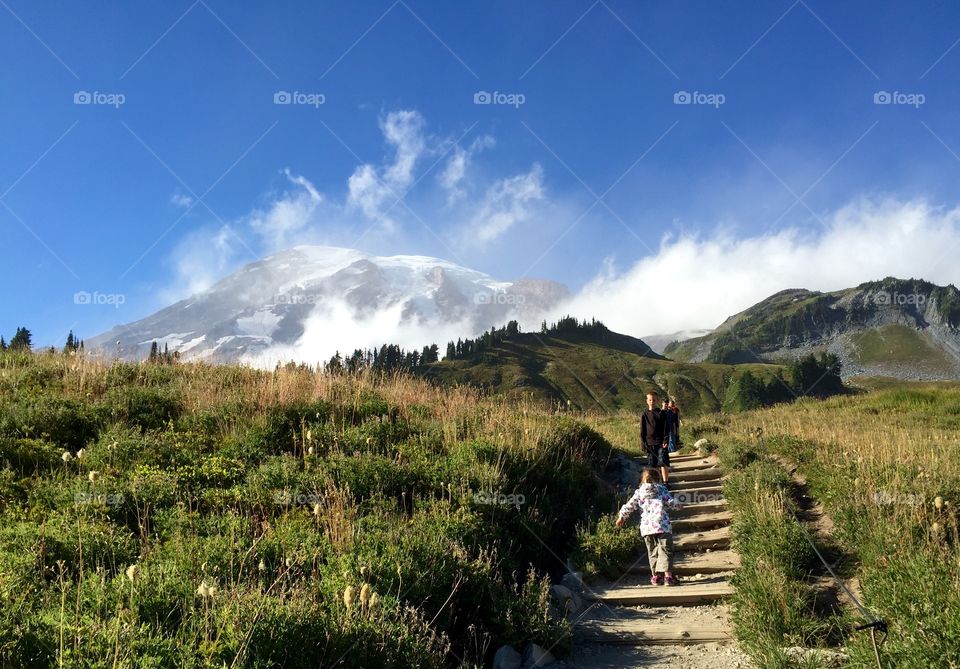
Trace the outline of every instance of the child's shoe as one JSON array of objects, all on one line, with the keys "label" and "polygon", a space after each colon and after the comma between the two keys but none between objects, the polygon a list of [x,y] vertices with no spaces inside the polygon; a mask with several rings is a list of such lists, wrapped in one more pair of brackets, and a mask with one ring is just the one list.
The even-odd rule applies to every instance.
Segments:
[{"label": "child's shoe", "polygon": [[664,585],[668,586],[672,586],[677,584],[679,580],[676,576],[670,575],[666,575],[664,578]]},{"label": "child's shoe", "polygon": [[663,582],[657,574],[653,574],[650,579],[650,583],[654,586],[661,585]]}]

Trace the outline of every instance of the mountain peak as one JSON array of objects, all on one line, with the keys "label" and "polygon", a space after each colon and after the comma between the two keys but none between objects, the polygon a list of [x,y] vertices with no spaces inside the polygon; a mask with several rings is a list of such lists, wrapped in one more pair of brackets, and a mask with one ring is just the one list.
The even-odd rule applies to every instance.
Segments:
[{"label": "mountain peak", "polygon": [[[443,259],[419,255],[378,256],[339,246],[298,245],[245,265],[210,288],[133,323],[119,326],[87,341],[89,346],[119,357],[138,359],[145,357],[153,341],[187,357],[222,362],[238,360],[254,361],[270,350],[296,351],[305,336],[316,336],[318,326],[326,329],[325,339],[341,350],[390,343],[394,333],[407,327],[459,329],[460,334],[468,337],[513,318],[529,322],[569,296],[566,287],[556,282],[536,280],[503,281]],[[331,322],[344,336],[330,336]],[[333,355],[313,348],[310,353]],[[420,347],[434,341],[419,341]],[[356,327],[346,327],[344,319]]]}]

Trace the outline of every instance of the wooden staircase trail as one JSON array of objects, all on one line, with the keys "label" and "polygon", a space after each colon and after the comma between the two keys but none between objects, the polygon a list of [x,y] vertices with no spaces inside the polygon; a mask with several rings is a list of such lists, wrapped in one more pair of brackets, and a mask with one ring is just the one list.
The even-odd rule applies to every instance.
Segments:
[{"label": "wooden staircase trail", "polygon": [[681,662],[690,667],[700,666],[694,659],[708,660],[701,666],[752,666],[736,647],[724,600],[734,592],[729,578],[739,565],[739,557],[731,548],[731,514],[722,495],[721,473],[715,456],[686,455],[672,458],[670,481],[672,494],[691,500],[680,510],[671,512],[674,534],[674,573],[683,580],[676,586],[651,586],[647,557],[643,549],[615,582],[586,586],[583,597],[593,603],[574,623],[574,647],[573,666],[585,669],[644,666],[668,666]]}]

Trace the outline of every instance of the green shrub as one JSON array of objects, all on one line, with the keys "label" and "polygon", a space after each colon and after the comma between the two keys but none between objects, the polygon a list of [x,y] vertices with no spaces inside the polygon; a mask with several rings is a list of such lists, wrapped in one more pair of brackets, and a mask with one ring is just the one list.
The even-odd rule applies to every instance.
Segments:
[{"label": "green shrub", "polygon": [[0,437],[0,463],[6,463],[19,474],[25,476],[50,471],[62,464],[61,458],[62,448],[55,444],[41,439],[19,439],[8,437]]},{"label": "green shrub", "polygon": [[142,431],[161,429],[180,415],[183,409],[181,401],[172,389],[159,389],[134,386],[127,386],[110,390],[104,400],[104,405],[109,418],[126,426],[138,428]]},{"label": "green shrub", "polygon": [[16,438],[36,438],[46,440],[66,449],[77,450],[96,437],[99,425],[96,418],[88,408],[72,400],[62,398],[28,394],[19,396],[16,400],[5,406],[0,414],[0,436]]}]

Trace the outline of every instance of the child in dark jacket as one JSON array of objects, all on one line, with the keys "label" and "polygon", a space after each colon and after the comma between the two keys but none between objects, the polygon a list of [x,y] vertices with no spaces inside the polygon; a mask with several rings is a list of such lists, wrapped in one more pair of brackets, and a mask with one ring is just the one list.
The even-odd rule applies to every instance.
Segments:
[{"label": "child in dark jacket", "polygon": [[[660,478],[656,470],[646,469],[642,474],[639,487],[619,511],[616,523],[616,527],[622,527],[628,517],[637,510],[641,510],[640,531],[646,545],[650,567],[652,585],[674,585],[677,581],[672,572],[673,552],[672,527],[667,508],[680,508],[679,504],[660,482]],[[664,573],[663,581],[659,580],[658,573]]]}]

